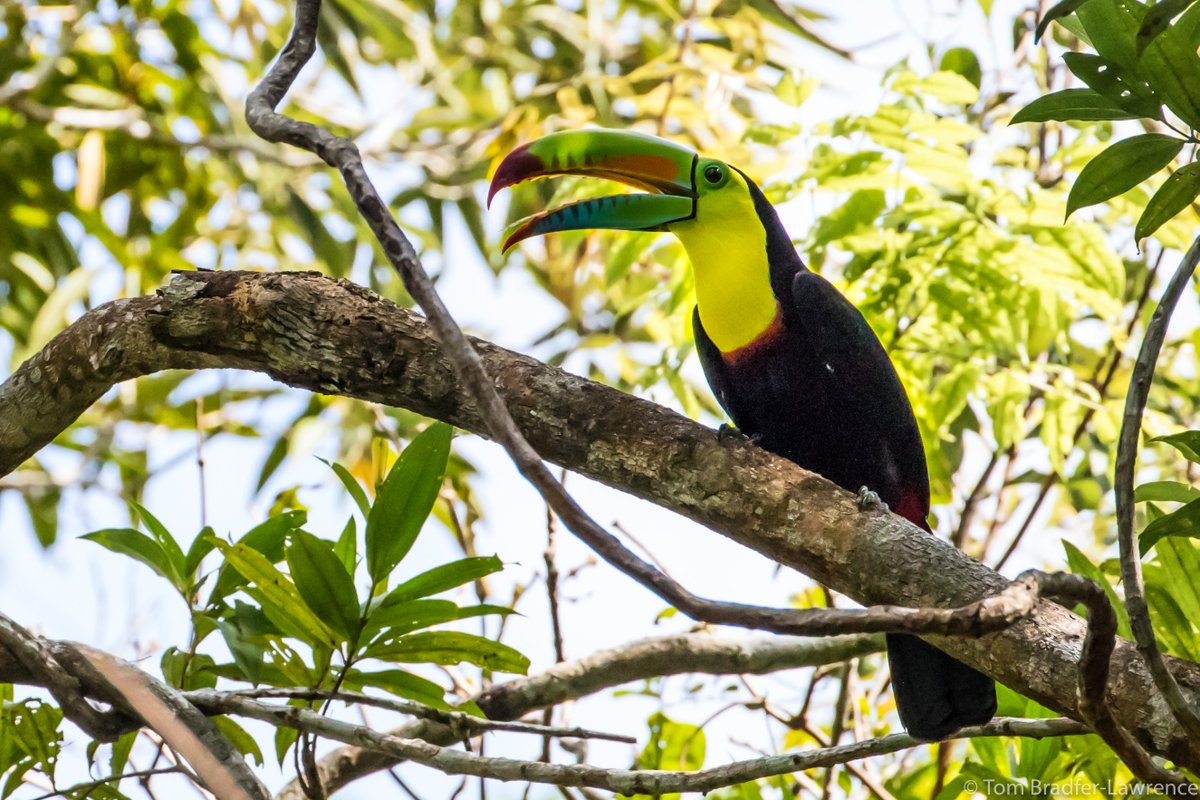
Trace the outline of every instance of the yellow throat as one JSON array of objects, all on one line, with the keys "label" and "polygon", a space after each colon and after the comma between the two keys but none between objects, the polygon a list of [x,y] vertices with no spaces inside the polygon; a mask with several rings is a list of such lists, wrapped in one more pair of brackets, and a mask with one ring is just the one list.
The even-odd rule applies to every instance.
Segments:
[{"label": "yellow throat", "polygon": [[736,173],[730,178],[741,183],[741,191],[723,191],[701,196],[694,219],[672,224],[670,229],[682,242],[693,266],[698,309],[703,328],[721,352],[730,353],[751,343],[771,325],[778,311],[777,301],[770,284],[770,267],[767,256],[766,231],[757,213],[748,189],[740,175]]}]

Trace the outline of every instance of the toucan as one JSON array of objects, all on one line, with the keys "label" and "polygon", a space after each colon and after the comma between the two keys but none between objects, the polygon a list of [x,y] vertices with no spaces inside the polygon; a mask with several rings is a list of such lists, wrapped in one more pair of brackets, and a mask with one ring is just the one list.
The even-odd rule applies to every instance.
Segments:
[{"label": "toucan", "polygon": [[[488,204],[499,190],[527,180],[572,174],[616,181],[644,191],[589,199],[538,213],[513,225],[503,246],[505,250],[528,237],[560,231],[592,229],[671,232],[682,242],[694,271],[696,301],[692,322],[698,354],[710,387],[738,430],[762,447],[867,498],[876,497],[901,516],[929,532],[930,488],[921,437],[909,400],[884,347],[860,312],[828,280],[806,268],[774,209],[757,185],[743,171],[670,140],[628,131],[588,129],[553,133],[512,150],[497,166],[489,189]],[[898,715],[911,736],[930,741],[943,739],[963,727],[988,722],[997,710],[994,681],[913,635],[889,634],[887,645]]]}]

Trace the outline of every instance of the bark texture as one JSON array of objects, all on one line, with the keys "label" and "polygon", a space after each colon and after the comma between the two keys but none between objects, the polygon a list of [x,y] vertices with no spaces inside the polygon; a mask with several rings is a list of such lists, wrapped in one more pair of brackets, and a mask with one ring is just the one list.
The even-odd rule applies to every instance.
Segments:
[{"label": "bark texture", "polygon": [[[485,342],[475,344],[523,433],[545,459],[678,512],[866,604],[952,607],[964,605],[1005,588],[1006,579],[907,522],[884,511],[859,512],[854,497],[821,478],[745,442],[718,440],[715,432],[666,409]],[[175,274],[157,297],[118,301],[90,312],[23,366],[0,389],[0,475],[9,472],[53,438],[114,382],[161,369],[228,367],[257,370],[293,386],[405,407],[477,433],[483,432],[480,417],[461,389],[424,320],[356,285],[306,273],[195,272]],[[1034,616],[1002,632],[977,639],[928,637],[956,657],[1059,712],[1079,718],[1075,686],[1085,624],[1055,603],[1043,603]],[[1200,742],[1188,740],[1160,699],[1134,647],[1122,642],[1114,652],[1108,694],[1113,712],[1145,747],[1194,770],[1200,768]],[[1200,665],[1168,660],[1189,700],[1200,698]]]}]

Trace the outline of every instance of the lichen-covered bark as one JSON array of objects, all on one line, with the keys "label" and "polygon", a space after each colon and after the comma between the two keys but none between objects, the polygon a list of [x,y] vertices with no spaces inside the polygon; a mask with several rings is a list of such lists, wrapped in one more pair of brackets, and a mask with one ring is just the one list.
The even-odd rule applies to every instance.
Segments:
[{"label": "lichen-covered bark", "polygon": [[[527,438],[545,459],[669,508],[867,604],[957,607],[998,591],[1008,582],[1001,576],[899,518],[883,512],[859,513],[853,497],[820,478],[745,442],[719,442],[714,432],[673,412],[485,342],[477,342],[480,354]],[[37,359],[44,380],[34,383],[25,364],[0,390],[0,419],[11,422],[0,430],[0,475],[11,470],[70,422],[113,381],[161,368],[226,366],[259,370],[293,386],[402,406],[480,434],[483,426],[422,319],[355,285],[310,274],[196,273],[175,274],[156,300],[125,300],[92,312],[47,347],[67,356],[66,379],[51,356]],[[1077,716],[1076,667],[1085,630],[1082,620],[1057,605],[1044,603],[1033,617],[1004,632],[977,639],[937,640],[948,652],[1060,712]],[[1149,749],[1193,769],[1200,768],[1200,742],[1188,741],[1164,707],[1147,699],[1157,696],[1135,649],[1123,643],[1115,652],[1109,697],[1115,713]],[[114,364],[76,381],[68,367],[98,347],[105,353],[129,352],[133,363],[122,369]],[[1171,661],[1185,692],[1195,700],[1200,692],[1200,665]],[[8,439],[31,404],[37,407],[35,432]],[[98,320],[127,319],[129,336],[122,329]],[[71,393],[50,390],[65,380],[73,387]]]}]

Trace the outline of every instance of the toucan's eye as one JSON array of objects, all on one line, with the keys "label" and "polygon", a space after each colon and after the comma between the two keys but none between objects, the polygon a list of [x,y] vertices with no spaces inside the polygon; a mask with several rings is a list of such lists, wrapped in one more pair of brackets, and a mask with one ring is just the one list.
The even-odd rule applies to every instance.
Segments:
[{"label": "toucan's eye", "polygon": [[724,173],[720,166],[715,164],[711,164],[705,168],[703,173],[706,180],[712,184],[718,184],[724,179]]}]

